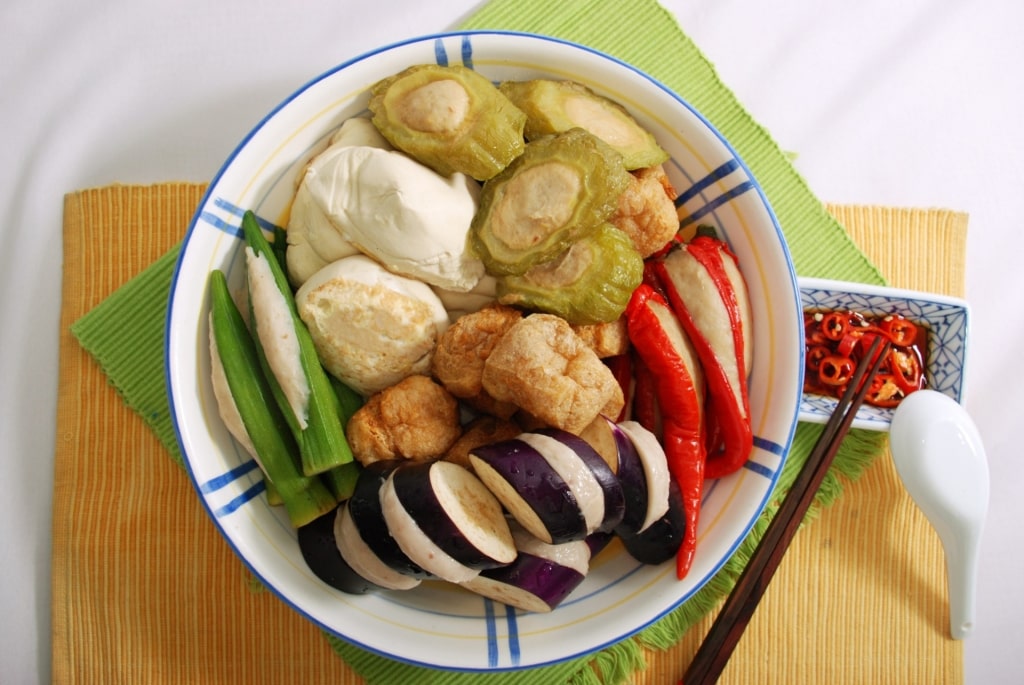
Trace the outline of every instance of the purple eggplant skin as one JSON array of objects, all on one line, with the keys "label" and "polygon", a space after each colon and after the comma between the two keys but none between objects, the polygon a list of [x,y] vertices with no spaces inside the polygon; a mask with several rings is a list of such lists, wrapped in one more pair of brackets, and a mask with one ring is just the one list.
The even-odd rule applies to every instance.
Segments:
[{"label": "purple eggplant skin", "polygon": [[646,519],[648,503],[648,492],[645,474],[640,457],[633,442],[627,434],[616,425],[612,425],[612,432],[618,453],[617,476],[624,494],[625,508],[623,518],[615,529],[615,533],[623,537],[635,535],[640,531]]},{"label": "purple eggplant skin", "polygon": [[[484,570],[506,565],[512,557],[504,560],[494,559],[476,547],[459,528],[458,523],[452,520],[439,500],[431,483],[430,471],[434,466],[434,462],[411,462],[402,465],[393,471],[392,476],[395,493],[402,506],[432,542],[453,559],[471,569]],[[476,476],[469,472],[475,481]]]},{"label": "purple eggplant skin", "polygon": [[585,439],[561,429],[545,428],[536,432],[552,437],[572,449],[594,475],[604,495],[604,515],[602,523],[597,531],[613,531],[621,522],[625,512],[625,499],[623,489],[619,479],[602,456]]},{"label": "purple eggplant skin", "polygon": [[305,563],[318,578],[330,586],[348,594],[365,594],[382,588],[364,578],[354,571],[343,558],[338,550],[334,533],[334,523],[339,509],[336,509],[297,529],[298,544]]},{"label": "purple eggplant skin", "polygon": [[534,596],[553,610],[581,584],[585,577],[576,570],[532,554],[520,552],[515,561],[510,565],[482,572],[481,576],[510,587],[516,592]]},{"label": "purple eggplant skin", "polygon": [[591,560],[604,550],[616,536],[613,532],[601,531],[588,535],[585,541],[589,548]]},{"label": "purple eggplant skin", "polygon": [[682,541],[686,528],[686,523],[681,494],[679,489],[673,480],[669,488],[669,508],[666,514],[640,533],[633,535],[620,536],[625,549],[636,560],[644,564],[656,565],[675,558]]},{"label": "purple eggplant skin", "polygon": [[389,473],[402,463],[397,461],[378,461],[365,466],[361,471],[352,494],[348,501],[349,513],[364,542],[384,564],[401,574],[418,579],[432,578],[431,574],[412,561],[401,549],[391,535],[382,513],[379,492]]},{"label": "purple eggplant skin", "polygon": [[508,481],[524,502],[531,507],[541,521],[551,537],[552,544],[582,539],[586,534],[586,521],[575,497],[570,488],[537,450],[520,440],[514,438],[473,449],[472,454],[486,463]]}]

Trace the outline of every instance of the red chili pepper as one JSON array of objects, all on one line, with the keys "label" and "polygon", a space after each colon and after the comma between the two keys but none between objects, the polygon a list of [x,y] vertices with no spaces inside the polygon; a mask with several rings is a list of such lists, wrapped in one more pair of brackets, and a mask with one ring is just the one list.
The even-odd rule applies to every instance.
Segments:
[{"label": "red chili pepper", "polygon": [[700,366],[686,334],[664,299],[650,285],[642,284],[634,292],[626,310],[628,331],[633,348],[657,380],[656,393],[659,407],[672,409],[661,412],[662,440],[671,474],[681,492],[686,520],[686,529],[677,554],[677,577],[683,579],[691,567],[696,548],[696,536],[703,490],[705,469],[703,383]]},{"label": "red chili pepper", "polygon": [[642,274],[642,282],[646,284],[658,293],[662,298],[667,298],[663,285],[660,280],[655,268],[656,260],[650,259],[644,261],[644,266]]},{"label": "red chili pepper", "polygon": [[818,372],[821,362],[833,353],[826,345],[812,345],[807,348],[805,356],[806,365],[808,369],[816,374]]},{"label": "red chili pepper", "polygon": [[713,398],[709,396],[705,397],[704,411],[705,423],[704,422],[705,439],[704,443],[705,447],[706,459],[709,460],[720,453],[724,448],[722,432],[721,427],[717,419],[718,415],[713,406]]},{"label": "red chili pepper", "polygon": [[872,405],[884,408],[896,407],[905,396],[896,382],[892,374],[883,372],[879,372],[872,379],[871,385],[865,397],[865,401]]},{"label": "red chili pepper", "polygon": [[818,375],[819,379],[824,385],[837,387],[846,385],[851,379],[856,367],[856,365],[852,358],[835,355],[829,355],[822,360],[818,368]]},{"label": "red chili pepper", "polygon": [[822,332],[825,337],[834,341],[840,341],[848,334],[850,326],[850,318],[848,314],[844,312],[828,312],[822,320],[820,326]]},{"label": "red chili pepper", "polygon": [[853,355],[857,347],[862,341],[866,334],[862,332],[847,332],[838,342],[835,347],[836,353],[841,356],[845,356],[849,357]]},{"label": "red chili pepper", "polygon": [[923,384],[921,363],[917,355],[911,351],[894,347],[890,350],[888,360],[888,370],[892,375],[895,382],[906,395],[921,388]]},{"label": "red chili pepper", "polygon": [[[744,336],[746,323],[741,315],[737,291],[743,284],[734,284],[724,266],[724,259],[736,260],[724,242],[701,234],[679,249],[678,255],[688,255],[704,270],[714,287],[713,292],[688,289],[689,282],[682,270],[686,265],[683,257],[673,254],[653,263],[673,310],[696,349],[705,373],[708,395],[714,398],[717,420],[721,429],[723,449],[709,456],[705,475],[709,478],[717,478],[735,472],[747,461],[753,445],[753,433],[750,419]],[[707,318],[693,316],[686,300],[702,296],[710,299],[701,304],[704,311],[717,310],[718,314]],[[721,329],[722,325],[730,327],[732,349],[715,349],[710,340],[722,338]]]},{"label": "red chili pepper", "polygon": [[895,346],[904,347],[908,346],[914,343],[918,334],[917,326],[912,322],[901,316],[895,315],[891,315],[883,318],[879,325],[880,330],[884,332],[890,339]]},{"label": "red chili pepper", "polygon": [[[874,341],[881,334],[876,327],[869,327],[858,337],[856,347],[848,354],[856,361],[862,356],[869,352]],[[882,353],[882,348],[878,347],[874,353],[876,357]],[[870,362],[873,363],[874,359]]]},{"label": "red chili pepper", "polygon": [[808,345],[828,345],[832,343],[823,333],[820,326],[820,321],[816,319],[814,314],[805,314],[805,340]]}]

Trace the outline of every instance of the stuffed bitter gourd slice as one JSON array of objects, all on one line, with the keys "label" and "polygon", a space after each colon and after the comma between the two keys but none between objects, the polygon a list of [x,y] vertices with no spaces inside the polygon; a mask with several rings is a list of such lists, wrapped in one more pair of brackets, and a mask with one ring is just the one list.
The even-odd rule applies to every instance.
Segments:
[{"label": "stuffed bitter gourd slice", "polygon": [[572,324],[591,324],[615,321],[623,313],[633,291],[641,282],[643,274],[643,260],[627,235],[610,224],[606,223],[586,237],[576,242],[564,253],[554,260],[537,266],[521,276],[510,276],[498,279],[497,294],[500,303],[558,315]]},{"label": "stuffed bitter gourd slice", "polygon": [[519,157],[502,172],[484,184],[478,209],[470,228],[470,244],[490,275],[521,275],[537,265],[555,258],[577,240],[586,236],[610,216],[629,181],[629,174],[622,165],[621,155],[587,131],[578,128],[529,142]]},{"label": "stuffed bitter gourd slice", "polygon": [[537,79],[526,81],[511,81],[502,83],[499,88],[527,117],[524,134],[528,140],[578,127],[586,129],[622,154],[625,167],[630,170],[662,164],[669,156],[658,144],[651,133],[642,127],[622,105],[598,94],[582,84],[572,81]]},{"label": "stuffed bitter gourd slice", "polygon": [[377,83],[372,87],[369,108],[373,114],[372,122],[392,145],[445,176],[460,172],[480,181],[493,177],[522,152],[524,146],[523,129],[526,118],[489,80],[464,66],[416,65]]}]

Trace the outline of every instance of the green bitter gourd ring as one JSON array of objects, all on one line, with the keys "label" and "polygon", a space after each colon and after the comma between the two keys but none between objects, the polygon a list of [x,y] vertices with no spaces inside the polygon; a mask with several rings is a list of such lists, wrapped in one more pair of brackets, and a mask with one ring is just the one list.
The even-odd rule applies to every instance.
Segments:
[{"label": "green bitter gourd ring", "polygon": [[527,118],[487,78],[464,66],[416,65],[377,83],[372,87],[369,108],[373,114],[373,122],[381,133],[393,146],[445,176],[460,172],[480,181],[492,178],[522,152],[524,145],[523,129]]},{"label": "green bitter gourd ring", "polygon": [[537,265],[555,258],[577,240],[591,233],[611,215],[630,179],[619,154],[606,144],[582,128],[532,141],[526,145],[524,152],[501,173],[484,184],[478,209],[470,229],[471,246],[490,274],[497,276],[520,275]]}]

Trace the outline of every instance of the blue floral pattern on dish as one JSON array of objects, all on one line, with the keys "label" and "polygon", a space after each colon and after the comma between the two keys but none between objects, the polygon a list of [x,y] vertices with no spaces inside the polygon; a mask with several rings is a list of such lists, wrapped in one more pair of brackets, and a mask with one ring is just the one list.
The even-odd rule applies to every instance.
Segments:
[{"label": "blue floral pattern on dish", "polygon": [[[970,315],[967,303],[957,298],[912,291],[858,284],[800,278],[801,304],[805,311],[822,310],[853,310],[867,315],[900,314],[927,329],[926,376],[928,387],[947,395],[962,404],[964,400],[965,367]],[[800,421],[825,423],[838,402],[834,398],[804,393],[800,407]],[[853,427],[887,431],[895,409],[864,405],[858,412]]]}]

